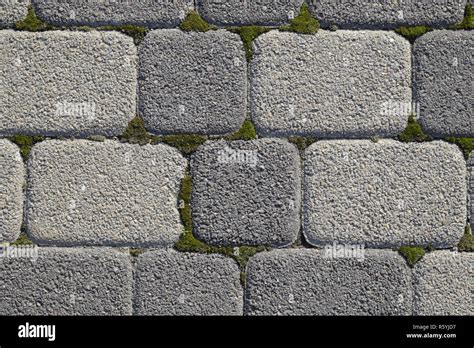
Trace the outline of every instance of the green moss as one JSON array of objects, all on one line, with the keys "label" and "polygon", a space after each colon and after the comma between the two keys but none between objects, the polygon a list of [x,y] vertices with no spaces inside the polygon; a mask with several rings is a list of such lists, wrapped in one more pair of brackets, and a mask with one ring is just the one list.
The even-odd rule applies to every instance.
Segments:
[{"label": "green moss", "polygon": [[186,156],[191,154],[201,145],[207,140],[206,137],[198,135],[171,135],[169,136],[165,136],[162,138],[162,142],[169,145],[174,147],[181,151]]},{"label": "green moss", "polygon": [[[133,38],[135,44],[138,45],[142,42],[149,30],[148,28],[131,25],[122,25],[118,26],[110,25],[106,25],[108,26],[103,26],[96,28],[99,30],[103,30],[118,31],[123,33]],[[81,27],[84,28],[88,28],[86,27]]]},{"label": "green moss", "polygon": [[182,222],[184,226],[185,230],[192,231],[192,220],[190,204],[191,199],[192,185],[192,180],[191,176],[187,175],[181,180],[181,186],[179,196],[179,210]]},{"label": "green moss", "polygon": [[107,139],[105,138],[107,137],[98,135],[95,135],[91,136],[87,139],[89,140],[97,142],[103,142]]},{"label": "green moss", "polygon": [[257,247],[241,246],[238,250],[238,256],[234,251],[233,256],[234,258],[237,262],[241,268],[241,269],[245,271],[245,268],[250,258],[256,254],[270,249],[263,247]]},{"label": "green moss", "polygon": [[474,17],[472,5],[469,3],[465,6],[465,10],[464,17],[462,22],[458,24],[450,26],[449,29],[458,30],[463,30],[474,29]]},{"label": "green moss", "polygon": [[302,152],[311,145],[317,141],[317,139],[312,137],[289,137],[288,140],[291,143],[295,144],[300,151]]},{"label": "green moss", "polygon": [[303,34],[315,34],[319,30],[320,26],[318,20],[313,17],[310,12],[308,5],[303,4],[300,11],[299,15],[292,20],[289,25],[283,26],[279,28],[282,31],[289,31],[298,33]]},{"label": "green moss", "polygon": [[39,142],[44,141],[45,138],[41,136],[34,136],[18,135],[17,135],[7,138],[11,141],[16,144],[20,147],[20,152],[23,159],[25,161],[28,159],[30,151],[34,144],[38,143]]},{"label": "green moss", "polygon": [[13,246],[33,245],[35,244],[28,238],[28,237],[26,233],[26,226],[23,224],[21,228],[22,231],[18,239],[14,242],[9,245]]},{"label": "green moss", "polygon": [[474,237],[469,226],[466,226],[465,231],[465,233],[461,239],[458,245],[458,250],[462,252],[474,252]]},{"label": "green moss", "polygon": [[394,31],[404,37],[412,43],[419,37],[432,30],[433,29],[427,26],[411,26],[413,27],[402,26]]},{"label": "green moss", "polygon": [[205,32],[211,30],[213,27],[206,22],[196,11],[192,10],[187,14],[187,15],[184,21],[180,24],[180,29],[184,31],[190,31]]},{"label": "green moss", "polygon": [[26,18],[20,21],[15,23],[15,29],[19,30],[36,32],[39,31],[53,30],[55,27],[44,22],[39,19],[36,15],[33,7],[29,5]]},{"label": "green moss", "polygon": [[413,115],[410,115],[406,129],[398,136],[398,140],[402,142],[423,142],[431,140],[431,137],[424,132],[422,126],[418,123]]},{"label": "green moss", "polygon": [[252,140],[257,139],[257,135],[255,127],[251,121],[250,120],[246,120],[243,124],[239,131],[231,135],[224,137],[224,139],[228,141],[241,140]]},{"label": "green moss", "polygon": [[424,256],[426,252],[423,248],[417,247],[402,247],[397,251],[406,259],[409,266],[412,267]]},{"label": "green moss", "polygon": [[448,142],[455,144],[460,148],[463,153],[466,160],[468,159],[471,153],[474,149],[474,138],[458,138],[450,137],[445,139]]},{"label": "green moss", "polygon": [[137,257],[145,251],[144,249],[136,248],[130,248],[129,252],[132,257]]},{"label": "green moss", "polygon": [[271,30],[271,28],[267,28],[258,26],[244,26],[242,27],[229,28],[229,31],[239,34],[243,42],[246,54],[246,58],[249,63],[253,57],[253,53],[252,42],[259,36]]},{"label": "green moss", "polygon": [[119,138],[121,142],[127,142],[125,143],[144,145],[148,144],[152,141],[154,137],[149,134],[146,129],[143,121],[140,117],[136,116],[133,120],[130,121],[127,128],[124,132]]}]

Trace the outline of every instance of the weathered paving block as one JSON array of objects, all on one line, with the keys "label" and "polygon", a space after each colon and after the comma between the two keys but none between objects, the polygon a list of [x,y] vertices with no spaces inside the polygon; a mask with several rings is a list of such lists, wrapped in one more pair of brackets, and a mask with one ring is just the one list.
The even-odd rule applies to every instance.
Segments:
[{"label": "weathered paving block", "polygon": [[27,195],[27,225],[30,235],[40,243],[58,245],[162,246],[175,243],[182,231],[177,202],[181,179],[184,175],[187,162],[176,149],[165,145],[147,146],[124,144],[112,141],[96,142],[82,140],[74,141],[64,141],[52,140],[38,144],[33,148],[29,165],[29,183]]},{"label": "weathered paving block", "polygon": [[398,247],[404,245],[432,246],[442,248],[457,245],[464,232],[467,209],[466,165],[461,151],[454,145],[439,141],[427,143],[402,143],[392,140],[382,140],[376,143],[366,140],[350,141],[322,141],[312,145],[306,152],[304,195],[304,233],[308,241],[314,245],[326,245],[334,242],[354,244],[364,244],[368,247]]},{"label": "weathered paving block", "polygon": [[364,250],[363,258],[338,258],[330,257],[325,250],[291,249],[260,253],[251,258],[247,266],[247,279],[245,313],[251,315],[411,315],[412,306],[411,273],[404,259],[394,251]]},{"label": "weathered paving block", "polygon": [[419,118],[425,130],[429,133],[436,136],[445,136],[474,137],[474,118],[473,107],[474,103],[472,79],[472,72],[474,68],[474,61],[472,57],[474,46],[474,36],[472,31],[443,31],[430,32],[416,40],[414,47],[415,75],[415,96],[420,108]]},{"label": "weathered paving block", "polygon": [[176,27],[185,17],[188,11],[193,8],[193,0],[175,0],[171,1],[165,0],[129,0],[125,1],[105,0],[79,0],[69,1],[47,0],[34,0],[35,5],[38,17],[50,23],[57,25],[86,25],[90,26],[113,25],[121,25],[130,24],[139,26],[156,27]]},{"label": "weathered paving block", "polygon": [[258,245],[287,246],[296,240],[300,227],[301,179],[300,158],[296,147],[285,140],[271,139],[262,139],[254,141],[239,141],[231,142],[219,141],[206,143],[192,156],[191,165],[193,179],[192,206],[194,232],[197,237],[211,244],[220,245]]},{"label": "weathered paving block", "polygon": [[356,1],[350,0],[307,0],[312,12],[320,21],[323,26],[328,26],[335,25],[340,28],[355,29],[360,29],[362,28],[371,29],[394,28],[402,26],[407,26],[426,25],[434,27],[442,27],[460,22],[463,18],[466,0],[405,0],[401,1],[385,0],[360,0]]},{"label": "weathered paving block", "polygon": [[27,14],[27,11],[30,0],[0,0],[0,27],[6,27],[13,26],[15,22],[19,21],[25,18]]},{"label": "weathered paving block", "polygon": [[213,24],[225,26],[232,25],[281,25],[287,23],[292,19],[297,16],[300,10],[303,0],[251,0],[247,1],[237,0],[226,1],[218,0],[197,0],[197,6],[201,16],[209,22]]},{"label": "weathered paving block", "polygon": [[474,310],[473,296],[474,290],[474,253],[461,253],[449,251],[437,251],[425,255],[415,266],[413,275],[414,279],[414,315],[474,315]]},{"label": "weathered paving block", "polygon": [[220,255],[208,255],[181,253],[171,250],[143,253],[138,259],[135,277],[136,281],[134,292],[135,314],[140,315],[242,315],[243,307],[243,291],[240,282],[240,271],[235,261]]},{"label": "weathered paving block", "polygon": [[470,220],[471,230],[474,231],[474,152],[472,152],[468,160],[467,164],[468,168],[469,194],[470,194],[469,198],[469,208]]},{"label": "weathered paving block", "polygon": [[139,74],[140,94],[140,111],[148,130],[163,134],[189,133],[204,134],[225,134],[238,130],[246,117],[247,93],[247,86],[246,60],[241,39],[238,35],[223,30],[211,31],[206,33],[186,32],[171,30],[157,30],[148,34],[140,48],[140,70]]},{"label": "weathered paving block", "polygon": [[137,61],[137,53],[132,38],[118,32],[89,32],[53,31],[38,33],[5,30],[0,32],[0,64],[3,68],[0,72],[0,134],[34,134],[56,136],[79,136],[84,137],[92,134],[109,136],[121,134],[136,113]]},{"label": "weathered paving block", "polygon": [[9,141],[4,139],[0,139],[0,242],[13,242],[19,237],[23,216],[23,186],[26,182],[25,177],[25,170],[22,159],[20,155],[18,147]]},{"label": "weathered paving block", "polygon": [[77,248],[36,248],[20,254],[11,252],[7,255],[18,255],[0,258],[0,315],[132,315],[132,267],[129,254],[115,251],[105,248]]},{"label": "weathered paving block", "polygon": [[254,44],[255,54],[251,66],[251,110],[260,133],[279,136],[296,135],[306,135],[324,138],[343,138],[381,136],[394,136],[400,133],[406,125],[411,103],[411,54],[409,42],[393,32],[371,31],[341,31],[333,32],[321,31],[316,35],[300,35],[293,33],[273,31],[258,37]]}]

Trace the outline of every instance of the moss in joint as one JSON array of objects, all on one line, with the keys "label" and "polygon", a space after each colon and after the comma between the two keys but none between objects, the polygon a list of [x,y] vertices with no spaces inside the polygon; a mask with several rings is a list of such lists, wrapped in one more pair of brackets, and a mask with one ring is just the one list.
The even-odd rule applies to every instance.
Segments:
[{"label": "moss in joint", "polygon": [[245,26],[232,28],[228,30],[234,33],[239,34],[243,42],[246,55],[247,62],[251,61],[253,57],[253,53],[252,42],[259,36],[271,30],[271,28],[267,28],[258,26]]},{"label": "moss in joint", "polygon": [[474,252],[474,237],[469,226],[467,226],[466,225],[465,232],[458,245],[458,250],[462,252]]},{"label": "moss in joint", "polygon": [[28,9],[27,16],[22,20],[15,23],[15,29],[19,30],[35,32],[39,31],[54,30],[55,27],[40,20],[36,15],[33,6],[29,6]]},{"label": "moss in joint", "polygon": [[298,16],[291,20],[290,24],[280,27],[279,30],[283,31],[287,31],[294,32],[302,34],[315,34],[319,30],[320,26],[318,20],[313,17],[311,13],[307,4],[303,4],[301,8]]},{"label": "moss in joint", "polygon": [[190,203],[191,199],[192,185],[192,179],[190,175],[186,175],[181,182],[181,186],[179,196],[179,206],[178,206],[182,222],[184,226],[185,230],[190,231],[192,230],[192,220]]},{"label": "moss in joint", "polygon": [[[108,25],[106,26],[101,26],[96,29],[100,30],[119,31],[133,38],[135,45],[139,45],[144,39],[149,30],[148,28],[132,25],[124,25],[116,26],[112,25]],[[88,30],[87,27],[80,27],[83,28],[87,30]]]},{"label": "moss in joint", "polygon": [[246,120],[241,127],[240,130],[231,135],[224,137],[224,140],[230,141],[239,140],[246,140],[248,141],[257,139],[257,135],[255,126],[253,124],[250,120]]},{"label": "moss in joint", "polygon": [[404,37],[412,43],[419,37],[432,30],[433,29],[427,26],[419,25],[421,26],[413,26],[411,27],[403,26],[397,29],[395,29],[395,32]]},{"label": "moss in joint", "polygon": [[172,146],[176,148],[180,151],[186,156],[190,155],[197,150],[197,148],[203,144],[207,139],[206,137],[198,135],[171,135],[162,137],[162,142],[168,145]]},{"label": "moss in joint", "polygon": [[474,29],[474,13],[471,3],[468,3],[465,8],[464,17],[462,22],[458,24],[450,26],[449,29],[456,30],[463,30]]},{"label": "moss in joint", "polygon": [[37,143],[45,140],[45,138],[41,136],[32,136],[20,135],[16,135],[8,138],[8,139],[20,147],[20,152],[22,157],[25,162],[28,158],[32,147]]},{"label": "moss in joint", "polygon": [[406,260],[409,266],[412,267],[426,254],[426,252],[423,248],[419,247],[412,247],[404,246],[406,247],[401,247],[398,251]]},{"label": "moss in joint", "polygon": [[297,146],[297,147],[301,152],[305,151],[308,147],[317,141],[317,139],[312,137],[289,137],[288,140],[291,143]]},{"label": "moss in joint", "polygon": [[185,19],[180,25],[180,29],[184,31],[206,32],[214,28],[206,22],[196,11],[192,10],[187,14],[187,15]]},{"label": "moss in joint", "polygon": [[126,143],[143,145],[152,144],[156,144],[161,141],[160,137],[154,136],[149,134],[146,129],[143,121],[140,117],[136,116],[133,120],[130,121],[127,128],[121,136],[119,136],[119,140]]},{"label": "moss in joint", "polygon": [[431,137],[424,132],[422,127],[415,119],[414,115],[410,115],[406,129],[398,136],[398,140],[402,142],[423,142],[431,140]]},{"label": "moss in joint", "polygon": [[466,160],[468,159],[471,153],[474,149],[474,138],[458,138],[450,137],[445,139],[448,142],[458,145],[458,146],[461,150]]},{"label": "moss in joint", "polygon": [[130,247],[129,252],[131,256],[136,258],[137,257],[145,251],[144,249],[138,248],[131,248]]}]

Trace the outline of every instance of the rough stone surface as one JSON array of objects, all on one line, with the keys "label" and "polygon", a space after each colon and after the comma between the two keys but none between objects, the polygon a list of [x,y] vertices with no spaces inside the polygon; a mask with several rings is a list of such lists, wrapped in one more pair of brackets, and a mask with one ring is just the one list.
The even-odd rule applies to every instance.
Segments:
[{"label": "rough stone surface", "polygon": [[468,166],[468,178],[469,186],[468,184],[469,192],[469,208],[470,220],[471,230],[474,231],[474,152],[472,152],[467,164]]},{"label": "rough stone surface", "polygon": [[386,251],[366,250],[363,260],[344,258],[328,258],[324,250],[294,249],[290,250],[277,250],[258,254],[249,261],[247,268],[246,313],[252,315],[411,315],[412,306],[411,273],[404,259],[394,251]]},{"label": "rough stone surface", "polygon": [[396,247],[404,245],[432,246],[442,248],[457,245],[464,232],[467,212],[466,165],[461,151],[454,145],[439,141],[424,143],[402,143],[391,140],[382,140],[377,143],[363,140],[353,141],[322,141],[312,145],[306,152],[304,194],[304,234],[310,243],[316,245],[326,245],[334,242],[354,244],[364,244],[368,247]]},{"label": "rough stone surface", "polygon": [[211,31],[206,33],[186,32],[174,30],[157,30],[148,34],[140,48],[140,70],[139,74],[140,94],[140,111],[148,130],[163,134],[189,133],[204,134],[225,134],[238,130],[246,117],[247,84],[246,61],[242,42],[239,36],[224,30]]},{"label": "rough stone surface", "polygon": [[415,76],[415,97],[420,106],[420,113],[419,117],[425,131],[435,136],[445,136],[474,137],[474,115],[473,111],[474,99],[472,79],[472,73],[474,69],[474,60],[472,56],[474,45],[474,36],[472,31],[443,31],[430,32],[416,40],[414,48]]},{"label": "rough stone surface", "polygon": [[36,258],[23,258],[4,257],[0,258],[0,309],[0,315],[132,315],[132,265],[128,254],[106,249],[42,248],[38,248]]},{"label": "rough stone surface", "polygon": [[224,1],[220,0],[197,0],[197,6],[202,17],[212,24],[225,26],[234,25],[281,25],[287,23],[299,13],[303,0],[251,0],[247,1],[237,0]]},{"label": "rough stone surface", "polygon": [[23,216],[23,202],[24,198],[23,191],[23,186],[26,182],[25,177],[25,168],[17,146],[5,139],[0,139],[0,242],[13,242],[19,237]]},{"label": "rough stone surface", "polygon": [[172,251],[164,251],[148,252],[140,255],[137,263],[135,293],[135,314],[140,315],[242,315],[243,307],[243,291],[240,282],[240,271],[235,261],[220,255],[208,255],[184,253]]},{"label": "rough stone surface", "polygon": [[113,25],[123,25],[130,24],[139,26],[156,27],[176,27],[185,17],[188,11],[193,8],[193,0],[175,0],[171,1],[157,0],[129,0],[125,1],[107,0],[79,0],[69,1],[47,0],[34,0],[38,17],[50,23],[58,25],[86,25],[90,26]]},{"label": "rough stone surface", "polygon": [[385,0],[360,0],[356,1],[350,0],[307,0],[312,12],[320,21],[323,26],[337,25],[339,28],[356,29],[364,28],[369,29],[395,28],[402,26],[406,26],[427,25],[433,27],[443,27],[460,22],[463,18],[465,5],[465,0],[405,0],[401,1]]},{"label": "rough stone surface", "polygon": [[82,140],[74,141],[51,140],[40,143],[33,148],[29,164],[29,182],[27,196],[27,224],[29,233],[39,243],[59,245],[105,245],[128,246],[159,246],[173,244],[182,232],[182,225],[177,207],[180,182],[185,173],[186,161],[177,150],[165,145],[151,145],[143,146],[117,143],[113,141],[95,142]]},{"label": "rough stone surface", "polygon": [[260,245],[283,246],[293,243],[296,239],[300,228],[301,177],[300,158],[296,147],[285,140],[271,139],[264,139],[254,141],[208,142],[193,155],[191,165],[193,179],[192,206],[194,233],[201,239],[211,244],[222,245]]},{"label": "rough stone surface", "polygon": [[293,33],[273,31],[262,35],[254,42],[255,54],[251,64],[251,107],[257,127],[261,133],[268,135],[308,135],[323,138],[344,138],[380,136],[390,137],[399,134],[406,125],[411,104],[411,51],[409,42],[393,32],[371,31],[341,31],[333,32],[321,31],[316,35],[300,35]]},{"label": "rough stone surface", "polygon": [[17,22],[25,18],[27,13],[28,6],[30,2],[29,0],[0,0],[0,27],[8,27],[12,26]]},{"label": "rough stone surface", "polygon": [[473,300],[474,288],[474,253],[460,253],[449,251],[436,251],[426,255],[415,265],[414,274],[414,315],[474,315],[474,304]]},{"label": "rough stone surface", "polygon": [[0,34],[0,95],[0,135],[21,134],[61,136],[116,135],[121,134],[129,122],[136,114],[137,54],[132,38],[117,32],[87,32],[55,31],[37,33],[2,30]]}]

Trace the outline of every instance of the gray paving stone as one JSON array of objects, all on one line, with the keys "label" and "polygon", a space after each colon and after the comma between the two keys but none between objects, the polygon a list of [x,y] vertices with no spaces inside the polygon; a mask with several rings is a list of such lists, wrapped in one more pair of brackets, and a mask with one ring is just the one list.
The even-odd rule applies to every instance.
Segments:
[{"label": "gray paving stone", "polygon": [[201,16],[210,23],[223,26],[236,25],[240,26],[245,25],[281,25],[287,23],[299,14],[300,8],[304,0],[230,0],[225,1],[219,0],[197,0],[197,6]]},{"label": "gray paving stone", "polygon": [[474,315],[474,304],[473,300],[474,288],[474,253],[461,253],[449,251],[437,251],[425,255],[415,266],[413,275],[414,279],[414,315]]},{"label": "gray paving stone", "polygon": [[[30,249],[31,254],[27,254],[23,251],[22,257],[0,257],[0,315],[132,315],[132,267],[129,255],[109,249],[51,248]],[[8,255],[14,254],[10,251]]]},{"label": "gray paving stone", "polygon": [[124,144],[112,141],[96,142],[83,140],[71,141],[52,140],[40,143],[33,148],[28,166],[29,174],[29,182],[27,196],[27,225],[29,234],[40,244],[67,245],[80,245],[141,246],[163,246],[175,243],[183,230],[177,206],[181,179],[184,175],[187,162],[176,149],[165,145],[147,146]]},{"label": "gray paving stone", "polygon": [[394,251],[364,250],[364,259],[346,258],[330,258],[325,250],[293,249],[289,250],[277,250],[258,254],[251,259],[247,266],[247,280],[245,312],[250,315],[410,315],[412,308],[411,273],[404,259]]},{"label": "gray paving stone", "polygon": [[121,134],[136,114],[137,54],[132,38],[117,32],[87,32],[53,31],[37,33],[2,30],[0,34],[0,65],[5,68],[0,71],[0,104],[2,111],[0,119],[0,135],[19,134],[84,137],[92,134],[111,136]]},{"label": "gray paving stone", "polygon": [[356,1],[350,0],[307,0],[312,12],[320,21],[323,26],[336,25],[341,28],[354,29],[360,29],[362,28],[371,29],[394,28],[402,26],[406,26],[427,25],[433,27],[443,27],[460,22],[463,18],[466,0],[405,0],[401,1],[385,0],[360,0]]},{"label": "gray paving stone", "polygon": [[0,27],[9,27],[13,26],[16,22],[21,20],[25,18],[27,14],[27,10],[31,0],[0,0]]},{"label": "gray paving stone", "polygon": [[471,155],[467,162],[468,170],[468,182],[469,182],[468,186],[469,194],[469,208],[470,220],[471,230],[474,231],[474,153],[471,153]]},{"label": "gray paving stone", "polygon": [[25,170],[23,162],[19,152],[19,148],[8,140],[0,139],[0,242],[13,242],[19,237],[23,216],[23,203],[24,199],[23,188],[26,182],[25,177]]},{"label": "gray paving stone", "polygon": [[140,112],[148,129],[156,133],[169,134],[185,133],[208,134],[226,134],[238,130],[246,117],[247,107],[247,66],[242,42],[239,36],[224,30],[211,31],[206,33],[186,32],[171,30],[157,30],[149,33],[140,47],[140,71],[139,75],[140,95]]},{"label": "gray paving stone", "polygon": [[295,242],[300,228],[301,174],[300,158],[296,147],[285,140],[271,139],[263,139],[252,141],[241,141],[227,142],[223,141],[209,142],[198,149],[191,159],[191,167],[193,179],[192,206],[194,233],[198,238],[215,245],[256,245],[285,246]]},{"label": "gray paving stone", "polygon": [[143,253],[138,259],[135,277],[135,314],[140,315],[242,315],[243,307],[243,291],[240,282],[240,271],[235,261],[220,255],[208,255],[181,253],[171,250]]},{"label": "gray paving stone", "polygon": [[132,24],[133,25],[151,27],[175,27],[179,25],[185,17],[188,11],[193,8],[193,0],[175,0],[171,1],[151,0],[129,0],[125,1],[107,0],[79,0],[69,1],[47,0],[33,0],[35,5],[38,17],[50,23],[57,25],[86,25],[91,26]]},{"label": "gray paving stone", "polygon": [[392,140],[382,140],[376,143],[366,140],[349,141],[345,140],[322,141],[312,145],[306,152],[304,194],[304,233],[308,241],[314,245],[326,245],[334,242],[354,244],[364,244],[368,247],[398,247],[404,245],[434,246],[440,248],[451,247],[458,243],[464,232],[467,212],[466,167],[463,156],[457,146],[440,141],[425,143],[402,143]]},{"label": "gray paving stone", "polygon": [[448,31],[444,30],[431,32],[416,40],[414,47],[415,91],[415,97],[420,106],[420,113],[419,118],[425,130],[432,135],[442,137],[447,136],[474,137],[474,115],[473,111],[474,99],[472,80],[472,72],[474,68],[474,61],[472,54],[474,47],[474,35],[472,31]]},{"label": "gray paving stone", "polygon": [[333,32],[321,31],[314,35],[302,35],[284,32],[273,31],[258,37],[254,43],[255,54],[251,64],[251,109],[257,128],[262,134],[279,136],[298,135],[316,136],[322,138],[365,138],[375,136],[391,137],[400,133],[406,126],[411,104],[411,50],[409,42],[393,32],[371,31],[341,31]]}]

